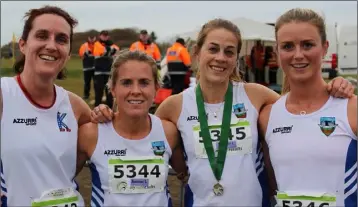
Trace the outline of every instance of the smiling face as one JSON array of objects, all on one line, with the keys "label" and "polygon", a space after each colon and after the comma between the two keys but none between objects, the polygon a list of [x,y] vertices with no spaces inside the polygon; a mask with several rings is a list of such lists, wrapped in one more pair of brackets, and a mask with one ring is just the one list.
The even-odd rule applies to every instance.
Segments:
[{"label": "smiling face", "polygon": [[326,53],[328,48],[328,44],[326,41],[322,43],[322,39],[316,26],[308,22],[291,22],[282,25],[277,32],[278,54],[281,66],[287,76],[290,80],[297,81],[304,81],[309,79],[313,77],[321,77],[321,66],[322,60]]},{"label": "smiling face", "polygon": [[111,89],[112,94],[116,99],[117,104],[119,113],[123,113],[129,116],[133,117],[146,116],[153,102],[157,88],[153,73],[153,69],[149,63],[143,61],[133,60],[129,60],[117,67],[117,77],[115,82]]},{"label": "smiling face", "polygon": [[238,40],[236,36],[230,31],[223,28],[219,28],[212,30],[208,33],[202,46],[197,55],[197,61],[199,65],[200,73],[200,78],[201,80],[213,83],[221,83],[229,81],[229,77],[233,72],[236,68],[237,64],[238,48]]},{"label": "smiling face", "polygon": [[54,79],[64,67],[69,58],[70,48],[70,41],[71,27],[67,21],[62,17],[52,14],[42,14],[34,19],[31,30],[26,41],[20,38],[19,44],[20,50],[26,56],[25,63],[26,67],[31,68],[31,72]]}]

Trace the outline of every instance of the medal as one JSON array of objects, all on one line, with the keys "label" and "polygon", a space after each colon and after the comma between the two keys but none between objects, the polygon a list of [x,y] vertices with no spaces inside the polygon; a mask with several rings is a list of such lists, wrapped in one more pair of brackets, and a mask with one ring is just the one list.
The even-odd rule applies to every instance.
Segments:
[{"label": "medal", "polygon": [[204,145],[212,171],[217,181],[217,182],[213,187],[213,191],[216,196],[221,196],[224,192],[224,188],[219,182],[221,179],[222,174],[226,157],[230,129],[232,108],[233,96],[232,88],[232,84],[230,81],[228,84],[228,88],[225,95],[224,111],[223,116],[221,127],[221,131],[219,141],[218,155],[215,157],[213,146],[207,120],[202,93],[200,86],[200,82],[197,86],[196,91],[196,100],[198,112],[198,118],[200,125],[200,130],[202,134],[203,140]]},{"label": "medal", "polygon": [[215,184],[213,187],[213,191],[216,196],[220,196],[223,195],[224,190],[223,186],[219,183]]}]

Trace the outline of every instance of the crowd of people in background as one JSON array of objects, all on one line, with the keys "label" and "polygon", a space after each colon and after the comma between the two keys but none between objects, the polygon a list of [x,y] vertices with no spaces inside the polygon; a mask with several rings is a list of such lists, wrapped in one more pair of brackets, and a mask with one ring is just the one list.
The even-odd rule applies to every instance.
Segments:
[{"label": "crowd of people in background", "polygon": [[[95,101],[94,106],[98,106],[102,101],[104,93],[106,97],[105,103],[112,108],[113,98],[106,85],[108,81],[111,66],[116,55],[120,50],[119,46],[115,45],[110,39],[109,31],[104,30],[99,33],[98,37],[94,35],[89,36],[86,42],[82,44],[79,50],[79,55],[82,60],[84,83],[83,99],[88,100],[90,96],[91,80],[93,80]],[[178,94],[188,87],[188,78],[191,76],[192,72],[190,68],[191,64],[191,58],[183,38],[178,38],[172,46],[168,48],[165,54],[166,62],[168,69],[164,82],[167,82],[167,87],[172,89],[172,94]],[[142,51],[155,60],[158,70],[161,70],[161,65],[162,57],[161,52],[157,44],[151,40],[147,30],[141,30],[139,34],[139,38],[137,42],[132,43],[129,49],[131,51]]]}]

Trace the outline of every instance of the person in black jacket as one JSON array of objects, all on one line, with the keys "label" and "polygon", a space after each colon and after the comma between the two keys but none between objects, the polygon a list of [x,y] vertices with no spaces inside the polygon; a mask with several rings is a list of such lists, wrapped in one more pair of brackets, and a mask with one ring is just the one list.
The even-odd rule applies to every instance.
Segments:
[{"label": "person in black jacket", "polygon": [[108,81],[110,74],[111,66],[113,61],[113,57],[119,49],[118,45],[113,44],[113,41],[109,39],[109,32],[105,30],[100,33],[99,37],[99,41],[96,42],[94,47],[95,65],[94,81],[95,83],[95,107],[102,103],[103,91],[106,95],[106,104],[111,107],[113,103],[113,98],[106,85]]}]

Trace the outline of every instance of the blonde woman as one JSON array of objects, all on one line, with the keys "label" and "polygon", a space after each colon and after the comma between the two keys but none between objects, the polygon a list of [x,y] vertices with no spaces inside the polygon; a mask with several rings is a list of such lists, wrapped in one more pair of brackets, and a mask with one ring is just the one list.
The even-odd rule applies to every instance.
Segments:
[{"label": "blonde woman", "polygon": [[321,75],[321,61],[327,52],[328,46],[324,19],[314,11],[307,9],[292,9],[283,14],[277,21],[275,28],[277,44],[277,52],[281,66],[286,75],[284,90],[285,95],[272,105],[265,106],[260,115],[259,121],[263,142],[267,143],[271,164],[267,163],[277,184],[277,206],[333,206],[350,207],[357,206],[357,98],[354,94],[351,98],[340,99],[331,96],[327,91],[327,85]]},{"label": "blonde woman", "polygon": [[[91,202],[92,206],[167,206],[171,204],[168,188],[166,184],[170,159],[174,157],[176,149],[179,144],[177,130],[174,124],[168,121],[163,121],[148,112],[153,102],[156,91],[159,87],[157,66],[154,60],[141,51],[122,51],[114,61],[111,71],[111,77],[108,84],[117,106],[117,110],[112,121],[104,124],[97,124],[89,123],[84,125],[79,129],[78,158],[78,172],[82,168],[86,159],[91,161],[90,167],[92,175],[92,197]],[[181,150],[171,163],[177,172],[186,172],[184,157]],[[175,167],[182,166],[182,168]]]}]

